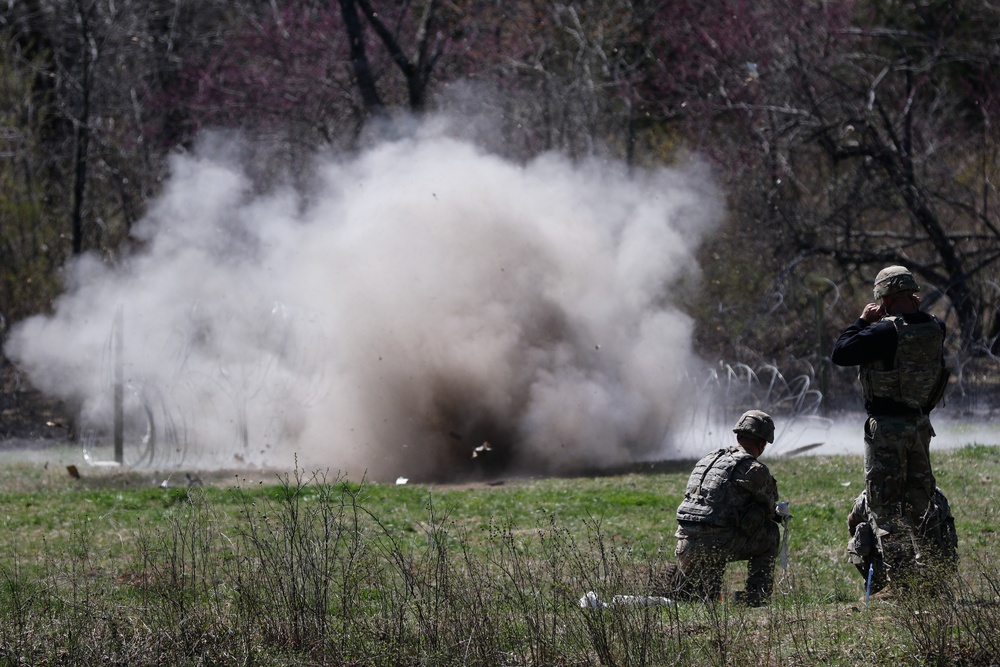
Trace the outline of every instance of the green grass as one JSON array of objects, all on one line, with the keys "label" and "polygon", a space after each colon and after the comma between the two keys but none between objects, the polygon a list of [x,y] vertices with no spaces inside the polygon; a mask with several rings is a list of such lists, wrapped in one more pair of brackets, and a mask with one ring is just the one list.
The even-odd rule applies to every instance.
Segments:
[{"label": "green grass", "polygon": [[[950,500],[959,536],[960,576],[945,598],[862,604],[862,579],[845,558],[846,516],[863,483],[860,457],[765,458],[792,510],[789,570],[777,572],[777,592],[769,608],[748,610],[728,604],[676,603],[666,607],[582,611],[577,600],[590,589],[607,601],[617,594],[655,594],[657,574],[673,557],[676,510],[693,460],[656,473],[563,479],[507,480],[505,484],[461,486],[356,483],[312,471],[290,476],[217,473],[198,487],[156,485],[163,475],[83,468],[77,480],[64,470],[23,463],[0,468],[0,521],[6,537],[0,556],[0,664],[483,664],[712,664],[725,665],[880,664],[995,665],[1000,614],[1000,577],[991,559],[998,549],[996,483],[1000,476],[1000,448],[975,445],[932,454],[938,483]],[[731,564],[726,580],[730,590],[740,587],[744,564]]]}]

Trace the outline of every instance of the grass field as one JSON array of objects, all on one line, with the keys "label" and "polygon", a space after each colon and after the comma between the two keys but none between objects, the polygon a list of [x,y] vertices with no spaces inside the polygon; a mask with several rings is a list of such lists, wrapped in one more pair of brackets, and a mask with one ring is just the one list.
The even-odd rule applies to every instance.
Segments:
[{"label": "grass field", "polygon": [[[932,455],[938,482],[950,500],[959,536],[960,575],[939,597],[864,604],[861,578],[845,558],[846,516],[862,484],[862,460],[854,456],[765,458],[792,510],[789,569],[777,573],[777,591],[769,608],[747,609],[730,604],[674,603],[650,607],[580,608],[580,597],[591,590],[601,599],[655,593],[658,573],[673,559],[675,515],[693,461],[653,473],[566,479],[525,479],[490,485],[439,486],[350,483],[329,472],[303,471],[296,475],[217,473],[196,486],[159,484],[157,474],[83,468],[77,480],[60,467],[23,463],[0,468],[0,512],[5,538],[0,560],[0,664],[259,665],[623,665],[1000,664],[1000,575],[992,560],[998,546],[996,485],[1000,475],[1000,447],[972,445]],[[732,564],[726,579],[731,591],[741,586],[741,564]]]}]

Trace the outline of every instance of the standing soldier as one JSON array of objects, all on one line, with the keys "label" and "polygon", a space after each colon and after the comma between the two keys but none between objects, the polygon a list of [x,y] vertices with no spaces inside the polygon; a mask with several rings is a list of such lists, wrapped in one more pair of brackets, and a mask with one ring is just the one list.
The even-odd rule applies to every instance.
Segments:
[{"label": "standing soldier", "polygon": [[865,427],[865,488],[870,522],[885,565],[884,582],[906,587],[915,573],[917,555],[913,547],[916,533],[930,507],[935,485],[929,454],[930,441],[934,434],[928,415],[942,395],[948,379],[944,364],[945,325],[936,317],[920,310],[919,287],[910,271],[901,266],[890,266],[879,272],[874,283],[875,302],[866,305],[859,319],[845,330],[833,348],[832,362],[841,366],[859,366],[859,377],[867,416]]},{"label": "standing soldier", "polygon": [[746,591],[737,593],[737,601],[750,606],[761,606],[767,602],[773,590],[773,572],[779,548],[779,530],[777,524],[783,517],[775,515],[778,496],[777,484],[766,465],[758,461],[767,444],[774,441],[774,424],[770,416],[760,410],[750,410],[742,415],[733,430],[737,437],[737,444],[715,450],[697,463],[688,481],[684,499],[677,510],[678,596],[714,600],[720,597],[726,564],[732,561],[748,560]]}]

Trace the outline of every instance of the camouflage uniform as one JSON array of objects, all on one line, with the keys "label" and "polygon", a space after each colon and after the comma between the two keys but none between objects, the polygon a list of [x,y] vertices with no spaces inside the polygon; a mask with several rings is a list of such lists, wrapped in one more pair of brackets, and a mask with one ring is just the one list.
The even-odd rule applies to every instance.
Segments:
[{"label": "camouflage uniform", "polygon": [[[721,593],[725,567],[728,562],[747,560],[746,601],[751,604],[762,604],[770,597],[773,586],[773,573],[780,537],[775,515],[775,506],[778,500],[777,483],[765,465],[739,445],[718,449],[701,459],[694,468],[687,485],[684,498],[677,511],[677,539],[678,583],[674,594],[680,598],[718,599]],[[770,440],[774,441],[772,423]]]},{"label": "camouflage uniform", "polygon": [[876,527],[875,534],[887,562],[897,573],[907,573],[914,562],[915,556],[911,537],[914,528],[920,524],[929,506],[935,483],[929,456],[929,447],[933,432],[928,418],[924,416],[918,418],[898,417],[869,417],[865,425],[865,473],[869,512]]},{"label": "camouflage uniform", "polygon": [[[940,489],[936,488],[931,499],[930,507],[916,531],[919,543],[924,546],[917,559],[930,566],[931,579],[957,574],[957,535],[948,500]],[[884,560],[876,539],[867,501],[867,494],[864,490],[855,501],[847,521],[850,537],[847,544],[848,558],[866,581],[871,567],[872,570],[871,594],[878,593],[886,584]]]},{"label": "camouflage uniform", "polygon": [[[944,324],[934,316],[919,312],[886,316],[871,324],[861,318],[842,334],[834,349],[832,360],[842,366],[857,365],[868,418],[865,424],[865,487],[870,523],[887,571],[881,577],[906,579],[916,564],[915,529],[925,520],[935,488],[929,450],[934,433],[928,415],[940,396],[942,377],[946,383],[943,356]],[[902,267],[889,267],[879,274],[889,276],[884,280],[876,280],[875,297],[880,298],[899,293],[911,293],[919,289],[911,274]]]}]

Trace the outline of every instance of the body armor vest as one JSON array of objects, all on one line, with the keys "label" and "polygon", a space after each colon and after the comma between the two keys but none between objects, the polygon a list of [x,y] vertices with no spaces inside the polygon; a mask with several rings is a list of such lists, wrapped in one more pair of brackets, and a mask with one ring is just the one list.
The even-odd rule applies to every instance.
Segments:
[{"label": "body armor vest", "polygon": [[683,522],[722,525],[736,521],[740,502],[732,485],[728,484],[733,471],[742,460],[756,460],[740,446],[734,446],[718,450],[700,460],[691,475],[685,492],[685,496],[677,511],[677,520]]},{"label": "body armor vest", "polygon": [[860,365],[859,375],[863,396],[866,402],[876,398],[890,399],[907,407],[917,409],[925,408],[930,401],[943,368],[942,344],[944,335],[938,322],[934,320],[922,323],[909,324],[900,316],[889,316],[883,319],[891,321],[897,332],[897,348],[892,369],[883,369],[881,362]]}]

